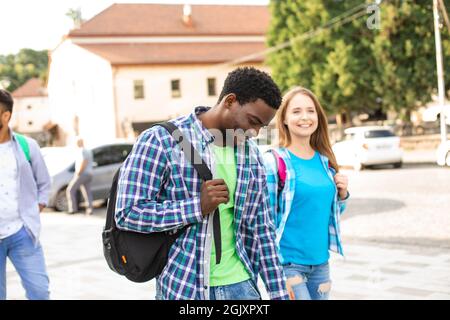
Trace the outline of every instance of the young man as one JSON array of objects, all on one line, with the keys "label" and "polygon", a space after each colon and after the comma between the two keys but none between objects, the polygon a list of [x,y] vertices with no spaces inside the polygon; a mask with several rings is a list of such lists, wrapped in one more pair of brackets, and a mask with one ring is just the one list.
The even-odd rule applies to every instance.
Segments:
[{"label": "young man", "polygon": [[[6,300],[6,257],[10,259],[20,276],[26,292],[26,297],[31,300],[42,300],[49,299],[49,280],[47,275],[43,251],[39,242],[40,224],[40,213],[47,204],[50,187],[50,177],[38,145],[33,139],[22,137],[22,141],[8,126],[13,108],[13,99],[7,91],[0,89],[0,300]],[[29,157],[25,154],[24,149],[28,149]]]},{"label": "young man", "polygon": [[[116,221],[119,228],[145,233],[158,232],[189,226],[171,247],[167,264],[157,280],[157,299],[212,299],[261,299],[256,282],[260,272],[271,299],[288,299],[284,274],[276,252],[274,226],[269,210],[268,194],[262,159],[255,143],[248,139],[248,135],[256,135],[262,127],[269,124],[281,102],[281,93],[269,75],[253,68],[239,68],[228,75],[217,104],[213,108],[197,107],[192,114],[171,120],[194,146],[213,174],[213,180],[203,182],[188,160],[184,156],[172,137],[163,127],[155,126],[142,133],[121,170],[118,187],[116,210]],[[215,245],[213,239],[213,214],[219,207],[222,251],[220,263],[216,263]]]}]

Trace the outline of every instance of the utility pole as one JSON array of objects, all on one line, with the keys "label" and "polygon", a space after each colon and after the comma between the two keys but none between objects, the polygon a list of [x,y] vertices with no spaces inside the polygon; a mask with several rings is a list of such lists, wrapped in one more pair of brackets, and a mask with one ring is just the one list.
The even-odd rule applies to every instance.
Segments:
[{"label": "utility pole", "polygon": [[[444,78],[443,63],[442,50],[440,30],[439,11],[439,0],[433,0],[434,26],[435,32],[436,54],[437,71],[438,83],[438,91],[439,103],[441,107],[440,118],[441,140],[442,147],[446,144],[447,139],[446,126],[446,120],[445,93]],[[445,7],[440,9],[445,10]]]}]

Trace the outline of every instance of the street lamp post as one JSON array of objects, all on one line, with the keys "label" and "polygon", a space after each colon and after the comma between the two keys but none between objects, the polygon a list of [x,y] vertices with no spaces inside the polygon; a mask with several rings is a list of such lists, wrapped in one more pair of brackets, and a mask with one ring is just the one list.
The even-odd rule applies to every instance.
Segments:
[{"label": "street lamp post", "polygon": [[441,107],[440,118],[441,140],[442,147],[446,144],[447,138],[446,130],[445,93],[444,78],[443,63],[442,50],[440,30],[440,26],[438,6],[439,6],[438,0],[433,0],[434,27],[435,31],[436,55],[437,70],[438,84],[438,91],[439,103]]}]

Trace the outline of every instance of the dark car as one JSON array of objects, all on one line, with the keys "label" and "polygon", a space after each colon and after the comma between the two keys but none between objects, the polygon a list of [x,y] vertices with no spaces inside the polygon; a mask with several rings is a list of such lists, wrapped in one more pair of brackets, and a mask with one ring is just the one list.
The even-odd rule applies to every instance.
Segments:
[{"label": "dark car", "polygon": [[[93,178],[91,186],[94,200],[105,200],[109,197],[109,192],[113,178],[115,173],[127,157],[132,150],[133,144],[129,143],[114,143],[101,145],[91,148],[93,155]],[[49,147],[41,149],[52,180],[52,184],[48,207],[52,207],[59,211],[67,211],[67,206],[66,189],[72,178],[75,170],[75,157],[76,149],[69,147]],[[83,198],[78,196],[79,201]]]}]

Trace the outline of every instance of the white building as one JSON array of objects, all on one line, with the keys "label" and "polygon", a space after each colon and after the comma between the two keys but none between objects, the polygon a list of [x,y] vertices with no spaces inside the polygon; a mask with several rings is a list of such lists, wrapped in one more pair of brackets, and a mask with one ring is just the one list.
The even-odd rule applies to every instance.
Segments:
[{"label": "white building", "polygon": [[53,123],[60,127],[61,144],[70,143],[74,135],[81,135],[91,144],[121,138],[134,139],[136,132],[141,132],[151,124],[189,113],[197,105],[215,105],[224,80],[229,72],[239,65],[252,65],[267,71],[263,64],[263,55],[250,56],[265,50],[265,34],[269,24],[270,15],[267,6],[194,5],[190,6],[150,4],[114,4],[69,34],[51,54],[48,90]]},{"label": "white building", "polygon": [[14,102],[11,124],[10,124],[13,129],[18,132],[28,134],[43,133],[50,121],[50,111],[46,87],[39,78],[32,78],[20,87],[13,91],[12,94]]}]

